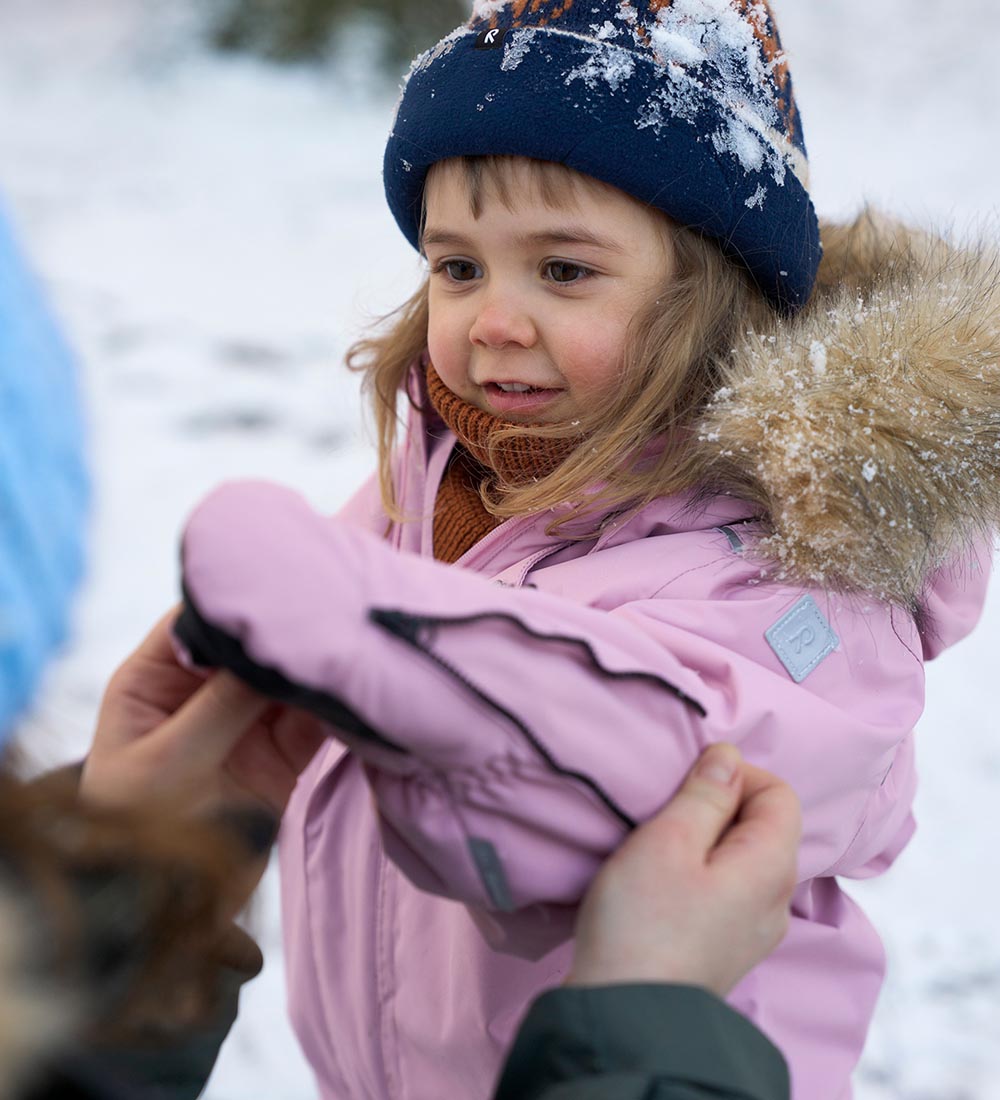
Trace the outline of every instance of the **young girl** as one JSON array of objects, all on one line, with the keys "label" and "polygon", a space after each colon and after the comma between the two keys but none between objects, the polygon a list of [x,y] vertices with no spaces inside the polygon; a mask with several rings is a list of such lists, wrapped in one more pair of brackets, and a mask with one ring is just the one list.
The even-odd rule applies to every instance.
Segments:
[{"label": "young girl", "polygon": [[[923,706],[923,661],[969,632],[981,608],[988,554],[970,549],[998,516],[997,309],[984,264],[870,218],[825,234],[825,260],[806,186],[805,148],[784,53],[762,0],[519,1],[483,3],[470,22],[416,61],[401,100],[384,162],[388,202],[404,233],[428,258],[429,278],[384,334],[356,347],[351,363],[367,372],[380,432],[380,474],[332,521],[278,487],[246,483],[220,489],[195,514],[183,540],[185,603],[176,636],[196,664],[231,668],[259,690],[322,715],[336,738],[303,775],[285,820],[282,857],[291,1014],[326,1098],[485,1098],[520,1015],[535,993],[566,975],[572,910],[605,854],[668,798],[705,744],[726,739],[794,785],[805,807],[798,885],[786,942],[730,996],[786,1053],[799,1100],[846,1098],[884,970],[880,941],[833,876],[869,877],[889,866],[912,834],[913,728]],[[395,441],[399,393],[410,401],[405,437]]]}]

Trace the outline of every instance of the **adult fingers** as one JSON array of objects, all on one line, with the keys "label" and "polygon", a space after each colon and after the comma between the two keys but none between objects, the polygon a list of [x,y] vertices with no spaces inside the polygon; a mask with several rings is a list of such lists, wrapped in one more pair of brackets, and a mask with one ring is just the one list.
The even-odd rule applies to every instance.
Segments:
[{"label": "adult fingers", "polygon": [[798,799],[791,787],[774,775],[751,765],[743,764],[743,785],[744,797],[737,820],[722,838],[711,857],[712,866],[720,868],[732,867],[741,872],[751,863],[760,873],[771,876],[790,892],[794,884],[797,852],[801,833],[801,807]]},{"label": "adult fingers", "polygon": [[270,700],[252,690],[228,672],[218,672],[208,679],[158,731],[161,752],[176,768],[194,777],[212,774],[222,766],[240,740],[271,706]]},{"label": "adult fingers", "polygon": [[124,710],[124,722],[129,725],[129,718],[137,708],[152,707],[170,713],[204,681],[204,675],[187,670],[177,662],[171,643],[171,629],[178,609],[173,608],[160,619],[139,645],[116,670],[108,683],[102,705],[115,716]]},{"label": "adult fingers", "polygon": [[297,778],[312,760],[319,748],[329,740],[327,729],[321,721],[310,713],[290,707],[277,717],[273,725],[273,742],[295,776]]},{"label": "adult fingers", "polygon": [[643,829],[650,835],[650,843],[661,845],[686,862],[703,862],[731,821],[738,808],[742,782],[742,759],[738,749],[728,744],[720,743],[708,747],[691,770],[676,794]]},{"label": "adult fingers", "polygon": [[271,707],[262,722],[257,723],[236,745],[226,764],[228,775],[237,788],[251,800],[263,803],[277,816],[281,816],[302,772],[328,738],[321,722],[304,711]]},{"label": "adult fingers", "polygon": [[281,816],[297,780],[297,776],[274,743],[273,731],[265,725],[258,723],[238,742],[225,764],[226,777],[236,789],[231,792],[250,803],[259,803],[266,807],[276,816]]}]

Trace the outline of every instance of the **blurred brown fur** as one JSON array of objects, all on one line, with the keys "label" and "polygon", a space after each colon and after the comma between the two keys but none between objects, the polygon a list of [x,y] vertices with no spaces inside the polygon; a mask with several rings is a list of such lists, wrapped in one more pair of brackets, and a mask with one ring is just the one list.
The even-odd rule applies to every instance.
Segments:
[{"label": "blurred brown fur", "polygon": [[0,1093],[37,1059],[57,1052],[61,1043],[112,1044],[157,1041],[212,1015],[220,965],[256,972],[262,963],[256,945],[230,922],[247,894],[242,869],[249,874],[254,858],[237,830],[225,824],[191,820],[158,807],[155,813],[93,809],[79,803],[75,771],[63,771],[30,783],[0,775],[0,1064]]}]

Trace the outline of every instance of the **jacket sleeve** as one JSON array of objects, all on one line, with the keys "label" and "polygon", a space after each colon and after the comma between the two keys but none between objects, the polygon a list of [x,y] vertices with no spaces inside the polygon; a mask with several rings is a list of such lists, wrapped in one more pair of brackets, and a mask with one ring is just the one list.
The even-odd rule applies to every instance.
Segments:
[{"label": "jacket sleeve", "polygon": [[788,1100],[790,1085],[787,1067],[781,1054],[749,1021],[706,990],[685,985],[628,985],[557,989],[541,995],[530,1008],[507,1059],[493,1100],[743,1100]]},{"label": "jacket sleeve", "polygon": [[[841,646],[802,684],[747,643],[780,618],[803,593],[734,581],[728,564],[713,562],[716,588],[696,601],[661,592],[613,606],[584,606],[549,592],[501,587],[478,575],[397,551],[350,525],[316,516],[296,494],[262,483],[238,483],[220,489],[197,510],[186,531],[183,549],[184,610],[175,633],[194,664],[226,667],[274,698],[307,707],[323,717],[366,765],[390,855],[419,887],[498,913],[577,902],[599,865],[633,824],[649,817],[672,795],[705,744],[723,739],[738,743],[748,759],[789,779],[803,801],[805,823],[799,870],[803,880],[836,868],[845,874],[873,859],[905,829],[913,790],[912,767],[904,742],[922,704],[922,664],[887,613],[871,615],[851,646]],[[829,606],[831,620],[850,610]]]},{"label": "jacket sleeve", "polygon": [[256,976],[256,968],[223,968],[216,975],[217,1004],[214,1016],[181,1032],[160,1033],[124,1044],[92,1046],[80,1045],[44,1067],[36,1076],[36,1084],[23,1100],[66,1100],[72,1098],[100,1100],[195,1100],[202,1095],[216,1062],[222,1045],[236,1019],[239,993],[243,984]]},{"label": "jacket sleeve", "polygon": [[927,588],[921,632],[923,655],[926,660],[932,660],[946,649],[969,634],[979,621],[991,572],[993,551],[992,540],[979,539],[962,555],[936,572]]}]

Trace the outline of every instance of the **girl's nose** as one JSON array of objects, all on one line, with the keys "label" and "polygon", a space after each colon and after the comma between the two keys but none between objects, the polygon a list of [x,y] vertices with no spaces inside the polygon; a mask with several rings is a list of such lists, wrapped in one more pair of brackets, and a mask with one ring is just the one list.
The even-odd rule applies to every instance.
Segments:
[{"label": "girl's nose", "polygon": [[533,321],[526,311],[510,300],[500,300],[493,298],[483,304],[476,316],[469,333],[470,343],[494,349],[500,349],[512,345],[528,348],[534,345],[537,339],[537,332]]}]

